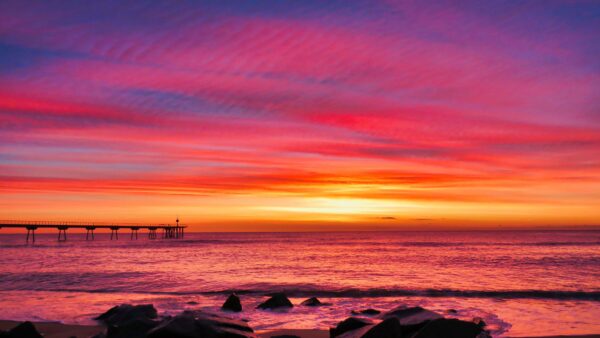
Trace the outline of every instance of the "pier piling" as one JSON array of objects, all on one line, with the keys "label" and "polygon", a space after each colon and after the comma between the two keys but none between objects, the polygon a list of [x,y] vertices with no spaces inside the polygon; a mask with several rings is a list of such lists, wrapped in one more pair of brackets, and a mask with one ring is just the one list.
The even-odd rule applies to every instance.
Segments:
[{"label": "pier piling", "polygon": [[26,227],[27,231],[26,242],[27,244],[29,241],[30,235],[31,233],[32,243],[35,243],[35,229],[36,231],[37,227],[32,226],[28,226]]},{"label": "pier piling", "polygon": [[89,240],[90,235],[91,233],[91,239],[93,242],[94,238],[94,233],[95,227],[86,227],[86,241]]},{"label": "pier piling", "polygon": [[58,241],[65,241],[67,240],[66,231],[69,228],[65,226],[61,226],[56,228],[59,230],[58,235]]},{"label": "pier piling", "polygon": [[132,227],[131,230],[131,238],[129,239],[133,240],[135,235],[135,238],[137,241],[138,237],[138,232],[139,228],[137,227]]},{"label": "pier piling", "polygon": [[110,239],[113,240],[113,234],[115,238],[117,241],[118,239],[118,233],[119,227],[112,227],[110,228],[111,232],[111,236]]}]

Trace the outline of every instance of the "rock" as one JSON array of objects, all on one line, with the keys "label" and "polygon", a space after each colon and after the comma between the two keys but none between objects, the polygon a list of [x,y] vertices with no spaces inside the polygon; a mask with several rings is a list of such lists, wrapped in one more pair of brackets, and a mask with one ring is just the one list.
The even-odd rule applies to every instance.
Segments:
[{"label": "rock", "polygon": [[306,306],[318,306],[325,305],[316,297],[311,297],[311,298],[304,300],[301,304],[301,305]]},{"label": "rock", "polygon": [[402,328],[398,319],[393,317],[391,317],[386,319],[375,325],[371,325],[360,329],[355,332],[351,331],[341,336],[347,338],[402,338]]},{"label": "rock", "polygon": [[458,312],[457,310],[453,309],[449,309],[445,312],[452,314],[457,314]]},{"label": "rock", "polygon": [[252,328],[248,325],[247,320],[240,320],[232,318],[206,313],[199,311],[187,311],[183,314],[189,313],[193,315],[196,319],[211,323],[216,326],[229,328],[250,333],[254,332]]},{"label": "rock", "polygon": [[157,312],[155,308],[150,304],[143,305],[139,305],[121,304],[123,305],[116,306],[110,309],[106,312],[93,319],[103,322],[108,325],[118,325],[124,321],[128,321],[134,319],[153,319],[157,318]]},{"label": "rock", "polygon": [[199,334],[197,333],[196,324],[195,320],[193,316],[187,316],[179,315],[174,317],[166,319],[162,322],[156,327],[149,331],[146,336],[149,338],[188,338],[199,337]]},{"label": "rock", "polygon": [[393,316],[382,321],[377,324],[371,324],[354,330],[348,331],[337,337],[340,338],[403,338],[403,328],[400,324],[399,320]]},{"label": "rock", "polygon": [[374,309],[370,308],[368,309],[357,311],[352,311],[352,314],[359,315],[369,315],[367,316],[377,315],[381,313],[381,311]]},{"label": "rock", "polygon": [[255,338],[253,331],[244,321],[237,320],[204,313],[197,311],[186,311],[181,314],[165,320],[159,325],[148,332],[146,337],[151,338],[201,338],[205,337],[218,338]]},{"label": "rock", "polygon": [[481,328],[483,328],[487,325],[484,320],[480,317],[476,317],[471,320]]},{"label": "rock", "polygon": [[257,308],[262,309],[274,309],[284,307],[293,307],[293,305],[287,297],[282,293],[276,293],[271,296],[268,300],[258,305]]},{"label": "rock", "polygon": [[409,308],[403,307],[398,307],[382,315],[382,318],[386,318],[393,317],[398,318],[402,326],[409,325],[414,325],[422,323],[426,321],[443,318],[444,317],[435,312],[427,310],[421,307],[413,307]]},{"label": "rock", "polygon": [[191,305],[198,305],[199,303],[195,301],[189,301],[187,302],[186,303],[186,304]]},{"label": "rock", "polygon": [[13,328],[7,332],[6,337],[15,338],[43,338],[43,336],[39,333],[34,324],[29,321],[24,321],[26,322],[21,323]]},{"label": "rock", "polygon": [[337,324],[336,328],[330,328],[330,337],[332,338],[343,334],[349,331],[352,331],[373,324],[373,321],[367,319],[354,317],[350,317]]},{"label": "rock", "polygon": [[237,312],[241,312],[242,310],[242,306],[239,298],[236,294],[232,293],[227,299],[222,306],[221,309],[227,311]]},{"label": "rock", "polygon": [[415,333],[419,331],[425,326],[429,323],[429,321],[425,321],[417,324],[406,325],[402,325],[402,333],[404,337],[413,337]]},{"label": "rock", "polygon": [[276,335],[274,336],[269,337],[271,338],[301,338],[300,336],[294,335]]},{"label": "rock", "polygon": [[466,338],[476,338],[479,334],[483,332],[482,328],[478,325],[474,323],[455,319],[446,319],[442,318],[433,320],[428,323],[412,337],[415,338],[453,338],[457,337]]},{"label": "rock", "polygon": [[398,319],[393,317],[391,317],[384,320],[378,324],[369,329],[361,338],[402,338],[402,328]]},{"label": "rock", "polygon": [[107,327],[106,338],[144,338],[147,332],[157,326],[159,322],[152,319],[141,317],[126,320],[122,320],[116,325],[110,325]]}]

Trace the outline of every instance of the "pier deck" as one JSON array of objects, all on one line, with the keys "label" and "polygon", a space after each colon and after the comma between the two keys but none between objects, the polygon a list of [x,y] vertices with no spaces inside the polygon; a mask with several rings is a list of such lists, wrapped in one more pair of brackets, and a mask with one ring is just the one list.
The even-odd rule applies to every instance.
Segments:
[{"label": "pier deck", "polygon": [[94,240],[94,231],[98,229],[110,230],[110,239],[118,240],[118,231],[122,229],[128,229],[131,231],[130,236],[130,240],[138,239],[138,231],[142,229],[147,230],[148,239],[158,239],[157,232],[162,232],[162,238],[169,239],[179,239],[184,237],[184,230],[188,226],[180,224],[177,218],[176,225],[164,224],[151,225],[145,224],[118,224],[96,223],[74,222],[42,221],[4,221],[0,220],[0,229],[5,228],[19,228],[27,230],[26,237],[26,242],[35,242],[35,231],[39,229],[58,229],[58,241],[67,241],[67,229],[86,229],[86,240]]}]

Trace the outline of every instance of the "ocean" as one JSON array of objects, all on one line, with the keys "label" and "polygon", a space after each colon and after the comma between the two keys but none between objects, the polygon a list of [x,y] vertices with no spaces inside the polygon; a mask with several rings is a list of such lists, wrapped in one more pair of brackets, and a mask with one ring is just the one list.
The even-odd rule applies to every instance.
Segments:
[{"label": "ocean", "polygon": [[[419,305],[451,317],[466,319],[482,317],[495,337],[600,333],[600,231],[509,231],[387,232],[289,233],[187,233],[184,239],[148,239],[141,232],[139,240],[130,240],[127,231],[121,231],[121,239],[111,241],[109,234],[97,231],[95,241],[85,241],[85,234],[70,232],[66,242],[57,242],[57,233],[37,234],[36,245],[25,245],[25,234],[0,234],[0,319],[58,321],[83,324],[90,323],[93,317],[120,303],[153,303],[160,313],[173,314],[185,309],[218,310],[229,293],[235,291],[241,296],[244,312],[232,316],[248,319],[254,329],[295,328],[326,328],[350,315],[350,311],[371,308],[386,310],[402,305]],[[309,297],[316,296],[332,305],[316,308],[297,306],[288,311],[263,311],[254,309],[269,292],[285,291],[295,305]]]}]

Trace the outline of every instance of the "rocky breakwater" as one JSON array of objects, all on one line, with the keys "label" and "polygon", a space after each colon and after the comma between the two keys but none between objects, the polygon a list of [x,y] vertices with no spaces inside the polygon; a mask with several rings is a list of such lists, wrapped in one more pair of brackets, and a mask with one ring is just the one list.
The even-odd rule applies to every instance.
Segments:
[{"label": "rocky breakwater", "polygon": [[201,338],[205,337],[218,338],[255,338],[254,330],[243,321],[214,314],[207,313],[200,311],[184,311],[177,315],[158,318],[156,311],[152,305],[140,305],[134,306],[125,304],[113,308],[96,318],[107,326],[106,331],[93,338]]},{"label": "rocky breakwater", "polygon": [[458,337],[463,338],[490,338],[489,334],[485,329],[485,323],[481,321],[473,322],[454,319],[448,319],[437,313],[418,307],[398,307],[375,318],[350,317],[340,322],[334,328],[330,328],[330,338],[454,338]]}]

